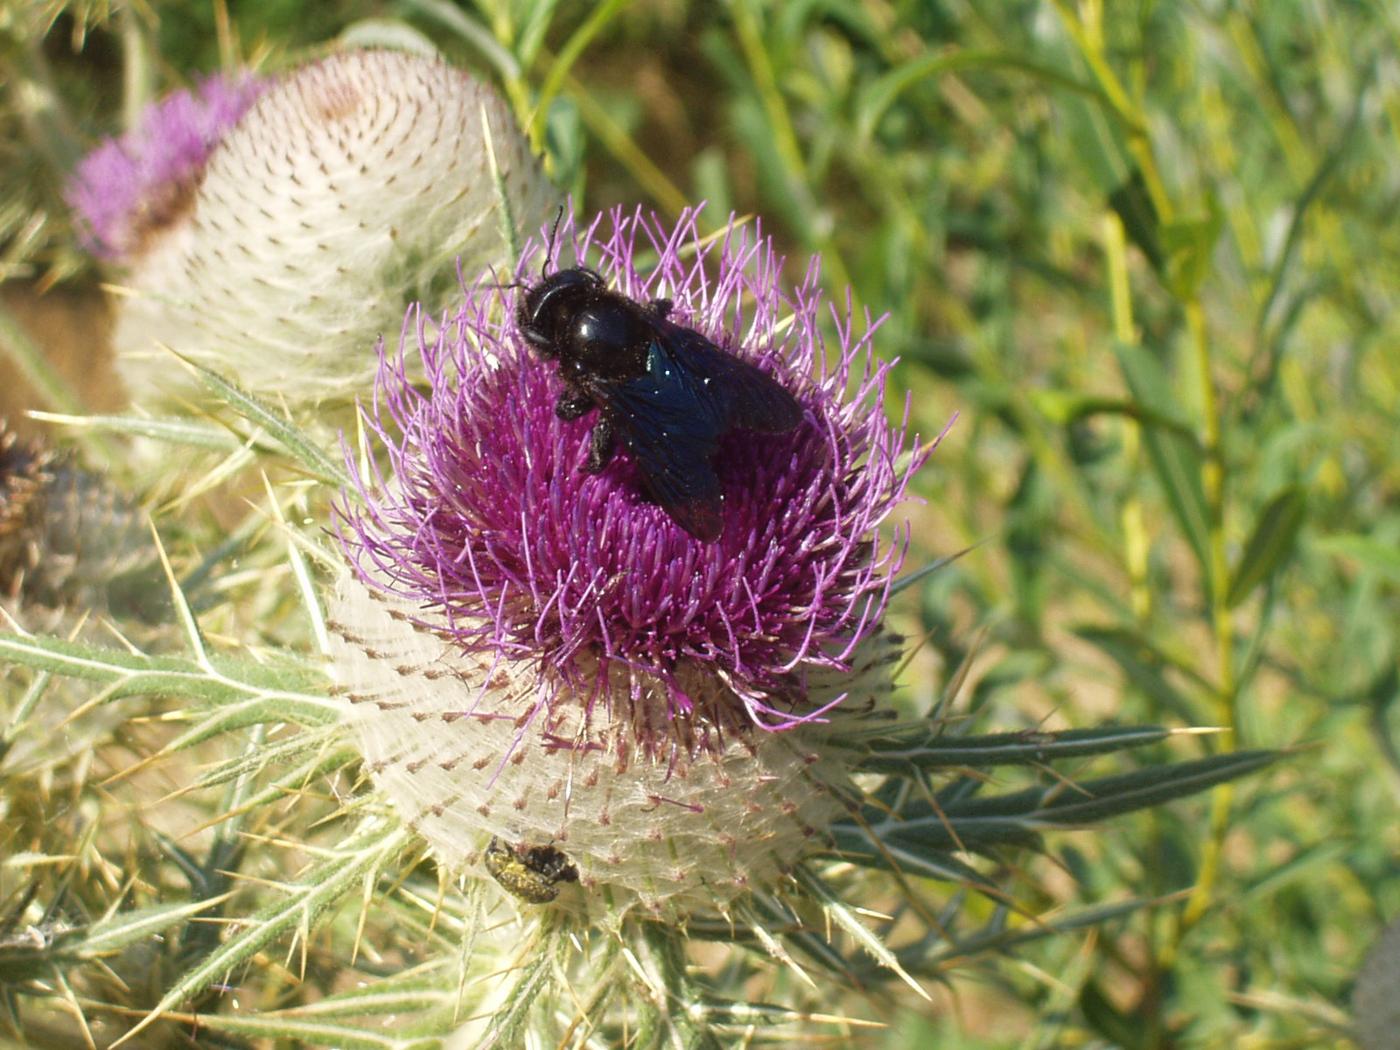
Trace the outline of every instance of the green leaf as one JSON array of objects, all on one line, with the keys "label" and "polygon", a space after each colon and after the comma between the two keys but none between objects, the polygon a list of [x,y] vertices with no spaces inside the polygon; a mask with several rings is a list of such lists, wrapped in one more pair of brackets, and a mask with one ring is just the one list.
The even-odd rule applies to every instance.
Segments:
[{"label": "green leaf", "polygon": [[508,82],[518,80],[521,75],[520,65],[513,54],[499,43],[489,28],[467,14],[457,5],[447,0],[408,0],[410,7],[415,8],[426,16],[438,22],[472,47],[493,66],[503,79]]},{"label": "green leaf", "polygon": [[1108,195],[1108,203],[1119,218],[1128,237],[1143,253],[1154,270],[1160,275],[1163,270],[1165,261],[1158,213],[1148,192],[1141,170],[1134,165],[1127,179]]},{"label": "green leaf", "polygon": [[1183,440],[1195,446],[1195,436],[1188,424],[1155,412],[1132,400],[1104,397],[1057,389],[1037,389],[1029,392],[1028,396],[1034,406],[1045,418],[1058,425],[1068,425],[1096,415],[1112,415],[1121,416],[1174,433]]},{"label": "green leaf", "polygon": [[[772,894],[759,891],[752,894],[749,900],[753,920],[762,920],[763,927],[781,935],[786,946],[797,949],[810,961],[833,975],[844,979],[851,971],[851,960],[834,945],[795,915],[789,903]],[[754,944],[762,943],[763,939],[756,925],[732,927],[728,939],[733,940],[740,930],[747,943]]]},{"label": "green leaf", "polygon": [[1186,300],[1195,297],[1211,269],[1213,252],[1223,226],[1224,217],[1217,200],[1211,195],[1207,200],[1207,215],[1176,220],[1161,226],[1161,240],[1166,252],[1166,283],[1179,300]]},{"label": "green leaf", "polygon": [[228,1035],[306,1047],[333,1047],[337,1050],[441,1050],[445,1036],[462,1023],[461,1017],[455,1019],[450,1008],[429,1009],[422,996],[403,996],[403,1018],[413,1018],[412,1022],[392,1025],[392,1030],[376,1031],[374,1026],[358,1020],[337,1021],[302,1018],[286,1013],[240,1015],[202,1012],[198,1018],[199,1028]]},{"label": "green leaf", "polygon": [[116,914],[93,924],[80,941],[65,952],[81,959],[90,959],[115,953],[129,945],[153,935],[220,903],[223,898],[212,898],[174,905],[155,906]]},{"label": "green leaf", "polygon": [[883,966],[891,970],[922,998],[928,1001],[929,997],[924,990],[902,967],[893,953],[880,938],[867,929],[854,912],[824,881],[806,867],[798,867],[796,877],[800,886],[820,903],[824,913],[830,921],[840,928]]},{"label": "green leaf", "polygon": [[246,798],[240,807],[242,811],[255,812],[264,807],[300,794],[321,775],[348,765],[360,757],[358,752],[351,748],[328,748],[323,755],[317,756],[299,766],[293,767]]},{"label": "green leaf", "polygon": [[951,943],[941,938],[934,942],[939,947],[933,952],[922,951],[915,945],[897,952],[905,967],[912,972],[937,975],[946,972],[950,961],[985,957],[993,953],[1005,953],[1014,947],[1097,927],[1109,922],[1128,917],[1144,909],[1160,904],[1159,900],[1138,898],[1080,910],[1063,917],[1037,916],[1033,922],[1010,928],[1002,920],[1006,912],[1000,910],[983,929],[973,934],[959,937]]},{"label": "green leaf", "polygon": [[[521,250],[520,231],[511,201],[498,161],[495,148],[495,138],[486,107],[482,105],[479,115],[487,162],[495,196],[498,224],[509,258],[513,261],[519,258]],[[474,231],[468,227],[463,230],[458,242],[463,247]]]},{"label": "green leaf", "polygon": [[220,897],[176,904],[155,906],[116,913],[91,924],[63,930],[56,933],[0,937],[0,977],[17,981],[40,976],[52,965],[74,964],[112,955],[137,942],[146,940],[219,904],[224,898]]},{"label": "green leaf", "polygon": [[1238,564],[1234,570],[1227,598],[1227,606],[1232,609],[1243,602],[1256,587],[1274,573],[1291,554],[1306,513],[1306,495],[1300,487],[1290,486],[1275,496],[1261,512]]},{"label": "green leaf", "polygon": [[551,102],[559,92],[570,70],[594,38],[626,9],[629,0],[604,0],[592,6],[588,14],[560,48],[538,89],[531,126],[526,129],[533,139],[543,130],[541,124],[548,112]]},{"label": "green leaf", "polygon": [[896,579],[891,586],[890,595],[899,593],[946,567],[972,551],[979,543],[952,554],[940,558],[917,569],[905,573]]},{"label": "green leaf", "polygon": [[176,981],[149,1014],[118,1041],[125,1042],[186,1000],[201,992],[225,974],[239,969],[277,938],[312,928],[320,916],[358,888],[379,868],[390,861],[404,848],[411,834],[405,826],[389,830],[379,821],[369,821],[342,843],[326,862],[313,869],[304,880],[286,888],[284,895],[242,922],[238,932]]},{"label": "green leaf", "polygon": [[[1209,515],[1202,482],[1202,460],[1197,443],[1183,439],[1181,426],[1166,429],[1149,422],[1143,428],[1143,440],[1148,456],[1173,516],[1196,556],[1209,591],[1210,565],[1208,553]],[[1134,398],[1148,414],[1173,419],[1179,418],[1172,399],[1170,379],[1153,354],[1143,347],[1120,343],[1115,346],[1121,369]]]},{"label": "green leaf", "polygon": [[[201,788],[208,788],[239,779],[253,776],[277,765],[295,761],[298,768],[314,771],[319,763],[332,755],[354,754],[353,750],[340,751],[331,743],[337,739],[332,729],[323,736],[310,731],[297,733],[278,743],[265,743],[245,753],[237,755],[207,769],[198,776],[196,783]],[[306,773],[305,780],[309,783],[315,773]]]},{"label": "green leaf", "polygon": [[918,727],[924,735],[921,740],[876,740],[868,743],[872,753],[857,760],[857,767],[864,770],[886,772],[903,772],[911,768],[930,769],[952,767],[988,768],[1002,765],[1045,764],[1055,760],[1108,753],[1158,742],[1171,735],[1170,729],[1154,726],[1126,726],[1063,731],[1052,733],[1032,730],[963,737],[940,736]]},{"label": "green leaf", "polygon": [[855,102],[855,125],[857,138],[866,142],[872,137],[881,118],[901,95],[921,81],[966,68],[991,68],[1019,72],[1053,87],[1058,87],[1100,102],[1104,110],[1126,123],[1125,115],[1118,112],[1104,93],[1093,84],[1082,82],[1067,74],[1008,52],[986,49],[963,49],[922,55],[893,68],[864,86]]},{"label": "green leaf", "polygon": [[[0,663],[6,661],[61,675],[102,683],[104,701],[135,695],[184,698],[212,706],[228,706],[242,711],[249,704],[268,704],[273,720],[313,725],[331,724],[341,717],[341,704],[328,696],[308,691],[327,686],[319,671],[298,665],[276,668],[250,662],[211,657],[205,662],[170,656],[152,656],[53,638],[0,633]],[[234,722],[248,725],[254,718]]]},{"label": "green leaf", "polygon": [[1226,753],[1192,761],[1152,767],[1084,782],[1061,783],[1002,796],[951,801],[944,806],[943,819],[960,838],[981,842],[997,841],[1001,829],[1009,840],[1032,830],[1080,826],[1185,797],[1262,769],[1277,759],[1277,751],[1254,750]]},{"label": "green leaf", "polygon": [[[469,1014],[472,1000],[465,995],[459,957],[449,954],[412,971],[359,985],[339,994],[300,1006],[254,1014],[220,1013],[200,1016],[201,1027],[243,1037],[289,1041],[297,1045],[346,1047],[355,1050],[410,1050],[441,1046],[441,1037],[462,1025],[464,1009]],[[395,1023],[380,1025],[366,1019],[389,1016]]]},{"label": "green leaf", "polygon": [[259,399],[217,373],[181,355],[177,355],[193,370],[204,385],[242,417],[260,427],[312,475],[343,489],[352,488],[348,475],[294,425]]},{"label": "green leaf", "polygon": [[960,852],[987,852],[1006,846],[1033,848],[1039,845],[1042,830],[1081,826],[1190,795],[1264,767],[1276,758],[1274,751],[1234,752],[1185,763],[1154,766],[1133,772],[1077,783],[1062,782],[989,798],[975,795],[957,796],[945,791],[936,807],[921,796],[898,813],[867,805],[860,823],[840,823],[833,828],[833,838],[842,855],[848,860],[936,878],[969,881],[953,854]]},{"label": "green leaf", "polygon": [[885,822],[873,823],[839,822],[831,827],[831,836],[835,854],[846,861],[867,867],[891,871],[904,876],[926,878],[989,890],[994,888],[992,883],[973,867],[953,856],[949,850],[959,848],[945,835],[941,836],[942,845],[937,841],[924,841],[917,835],[888,840],[884,834]]}]

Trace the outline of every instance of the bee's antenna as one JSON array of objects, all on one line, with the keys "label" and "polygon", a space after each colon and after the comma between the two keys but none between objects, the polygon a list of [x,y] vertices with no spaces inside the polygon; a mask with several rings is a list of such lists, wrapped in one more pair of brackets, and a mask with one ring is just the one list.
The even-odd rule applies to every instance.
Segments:
[{"label": "bee's antenna", "polygon": [[487,267],[493,279],[492,284],[488,286],[498,291],[502,291],[507,289],[524,287],[523,283],[519,281],[501,282],[498,274],[493,264]]},{"label": "bee's antenna", "polygon": [[556,237],[564,212],[564,207],[561,203],[552,227],[548,247],[541,268],[541,276],[542,280],[546,276],[545,269],[554,253],[556,242]]}]

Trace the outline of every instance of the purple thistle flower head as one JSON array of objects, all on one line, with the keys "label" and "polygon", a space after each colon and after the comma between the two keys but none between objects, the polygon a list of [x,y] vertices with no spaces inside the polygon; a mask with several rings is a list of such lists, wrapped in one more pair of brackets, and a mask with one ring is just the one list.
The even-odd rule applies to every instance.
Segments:
[{"label": "purple thistle flower head", "polygon": [[108,260],[124,260],[143,250],[150,235],[175,221],[188,206],[207,159],[228,130],[235,126],[263,89],[266,82],[246,72],[232,76],[217,75],[206,78],[194,89],[176,91],[146,108],[137,127],[119,137],[106,139],[79,163],[67,187],[67,200],[75,211],[78,228],[90,250]]},{"label": "purple thistle flower head", "polygon": [[[820,719],[846,695],[809,689],[812,680],[850,671],[856,651],[877,629],[908,541],[903,526],[885,543],[877,532],[933,446],[908,448],[905,427],[891,428],[883,412],[887,365],[872,355],[876,321],[858,329],[849,311],[823,305],[815,260],[794,292],[782,290],[782,260],[761,233],[733,226],[713,241],[699,236],[697,208],[666,229],[657,219],[618,210],[579,227],[567,216],[546,259],[538,243],[523,254],[510,295],[485,278],[469,291],[460,310],[435,322],[410,310],[400,351],[383,355],[368,426],[387,453],[393,477],[356,473],[359,498],[342,506],[341,541],[362,582],[462,652],[537,664],[546,687],[535,703],[546,712],[566,701],[590,710],[639,698],[638,680],[665,686],[669,722],[710,725],[719,735],[756,726],[776,731]],[[554,367],[531,351],[517,328],[515,302],[542,272],[577,264],[595,268],[611,288],[638,301],[671,299],[671,318],[772,375],[799,399],[806,418],[791,434],[729,433],[713,460],[724,487],[723,534],[710,544],[689,535],[643,494],[635,466],[622,454],[599,475],[583,472],[594,415],[565,422],[554,411],[561,384]],[[630,746],[655,755],[673,746],[665,727],[650,717]],[[690,685],[700,670],[725,688],[696,690]],[[828,348],[819,325],[829,316],[839,345]]]}]

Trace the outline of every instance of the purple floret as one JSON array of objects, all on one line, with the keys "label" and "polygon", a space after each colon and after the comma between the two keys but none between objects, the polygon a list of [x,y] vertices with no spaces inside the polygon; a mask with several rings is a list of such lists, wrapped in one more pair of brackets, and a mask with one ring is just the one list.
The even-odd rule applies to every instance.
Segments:
[{"label": "purple floret", "polygon": [[[672,708],[733,725],[735,712],[699,712],[679,681],[706,667],[726,686],[740,721],[779,730],[822,716],[806,696],[805,674],[815,668],[846,669],[859,645],[877,629],[909,537],[903,525],[884,543],[877,531],[930,451],[885,421],[884,390],[888,369],[871,352],[877,321],[857,330],[850,313],[823,304],[815,259],[791,294],[781,289],[782,260],[756,229],[731,228],[717,241],[702,245],[693,210],[669,230],[656,219],[617,210],[577,231],[570,215],[558,233],[559,252],[546,266],[592,265],[613,288],[640,301],[663,297],[674,301],[671,317],[774,376],[801,401],[806,417],[794,432],[773,436],[737,431],[726,437],[716,461],[725,491],[723,534],[712,544],[695,539],[644,496],[634,465],[621,453],[599,476],[582,471],[596,412],[566,423],[553,410],[562,385],[554,367],[530,351],[515,325],[515,302],[541,275],[540,245],[526,250],[509,290],[483,277],[456,313],[434,322],[411,309],[398,353],[384,353],[367,425],[387,454],[392,479],[350,463],[359,497],[343,500],[341,541],[358,574],[371,588],[407,599],[423,610],[419,622],[467,650],[538,662],[544,678],[558,683],[549,702],[617,703],[619,685],[646,676],[668,685]],[[839,344],[830,360],[818,324],[828,313]],[[414,382],[419,358],[430,390]]]},{"label": "purple floret", "polygon": [[119,137],[106,139],[80,162],[68,184],[66,198],[76,214],[77,226],[89,249],[105,259],[120,260],[141,249],[149,233],[171,222],[186,206],[213,149],[255,101],[267,82],[248,73],[210,76],[193,89],[177,91],[146,107],[136,128]]}]

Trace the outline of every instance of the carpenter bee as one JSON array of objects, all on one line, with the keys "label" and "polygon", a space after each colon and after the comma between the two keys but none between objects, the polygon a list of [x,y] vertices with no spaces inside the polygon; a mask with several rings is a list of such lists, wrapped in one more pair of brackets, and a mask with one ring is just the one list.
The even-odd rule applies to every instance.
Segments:
[{"label": "carpenter bee", "polygon": [[544,904],[553,901],[559,894],[559,882],[578,882],[579,874],[576,868],[565,854],[553,846],[527,846],[523,844],[509,845],[493,837],[485,850],[483,861],[488,871],[502,887],[515,896],[531,903]]},{"label": "carpenter bee", "polygon": [[529,288],[517,308],[517,325],[528,344],[543,357],[556,362],[565,386],[554,409],[563,421],[578,419],[598,408],[584,471],[599,473],[609,464],[620,441],[636,465],[646,494],[689,534],[708,543],[722,534],[723,490],[712,461],[722,438],[734,429],[777,435],[793,430],[803,418],[802,408],[790,392],[758,368],[721,349],[698,332],[668,320],[671,303],[663,298],[644,304],[606,288],[603,278],[593,270],[578,267],[555,271]]}]

